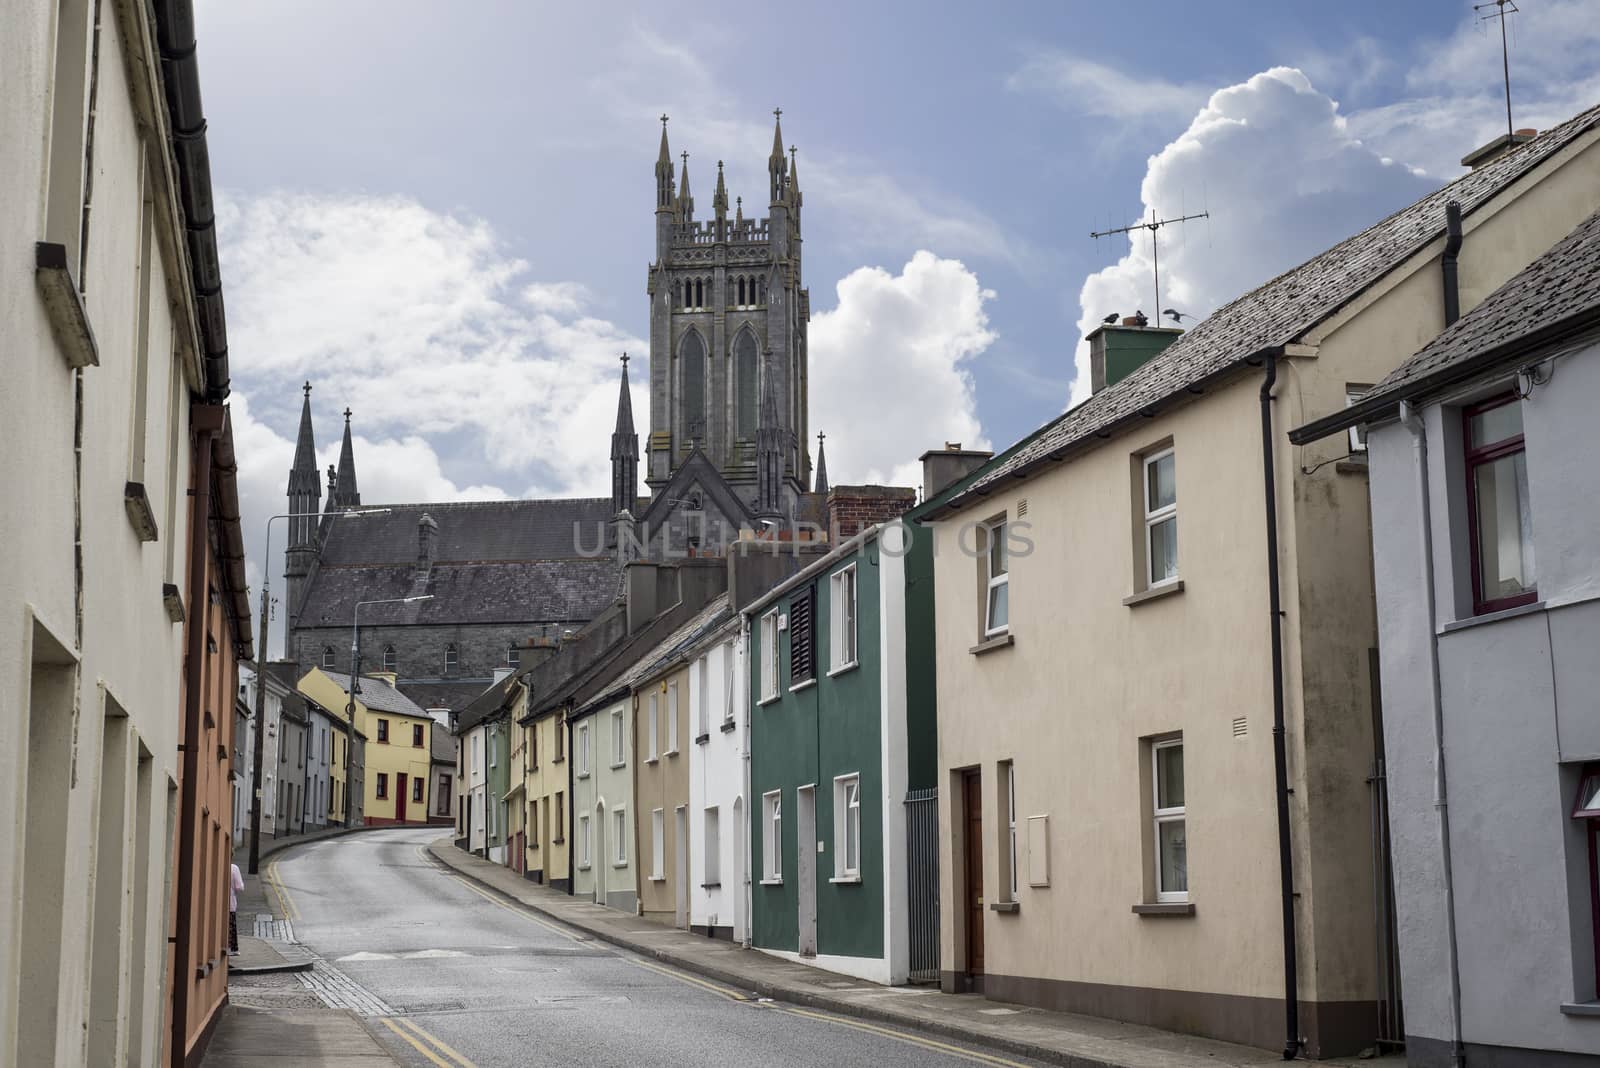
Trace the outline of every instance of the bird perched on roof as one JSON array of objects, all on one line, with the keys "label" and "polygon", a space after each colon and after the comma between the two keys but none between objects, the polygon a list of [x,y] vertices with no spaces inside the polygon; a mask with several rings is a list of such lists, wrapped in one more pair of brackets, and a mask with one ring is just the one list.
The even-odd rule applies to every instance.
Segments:
[{"label": "bird perched on roof", "polygon": [[1180,324],[1186,318],[1192,319],[1194,316],[1172,309],[1167,309],[1163,312],[1167,317],[1171,318],[1174,322]]},{"label": "bird perched on roof", "polygon": [[1148,319],[1141,309],[1137,309],[1134,316],[1135,324],[1142,327],[1148,325]]},{"label": "bird perched on roof", "polygon": [[1119,317],[1120,313],[1114,312],[1102,319],[1104,324],[1112,324],[1116,322]]}]

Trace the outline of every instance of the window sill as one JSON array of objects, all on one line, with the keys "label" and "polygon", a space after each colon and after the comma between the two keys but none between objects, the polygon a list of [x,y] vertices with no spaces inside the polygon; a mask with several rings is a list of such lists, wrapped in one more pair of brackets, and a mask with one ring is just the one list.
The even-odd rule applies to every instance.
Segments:
[{"label": "window sill", "polygon": [[714,882],[707,882],[700,884],[702,889],[719,889],[722,885],[719,880]]},{"label": "window sill", "polygon": [[1461,619],[1443,624],[1437,634],[1442,635],[1476,626],[1498,622],[1545,611],[1547,605],[1542,599],[1527,604]]},{"label": "window sill", "polygon": [[587,871],[591,870],[591,866],[587,864],[580,864],[577,866],[579,871]]},{"label": "window sill", "polygon": [[730,732],[736,729],[736,722],[732,719],[727,719],[722,722],[719,729],[724,733]]},{"label": "window sill", "polygon": [[627,867],[628,863],[625,861],[614,861],[612,864],[613,869],[622,869]]},{"label": "window sill", "polygon": [[660,762],[657,757],[648,757],[644,762],[645,764],[650,765],[654,765]]},{"label": "window sill", "polygon": [[780,886],[783,884],[783,880],[780,876],[776,878],[764,878],[760,880],[760,885],[767,886]]},{"label": "window sill", "polygon": [[152,542],[158,540],[158,526],[144,484],[137,482],[129,481],[125,483],[124,494],[125,511],[130,524],[141,542]]},{"label": "window sill", "polygon": [[848,874],[846,875],[833,877],[828,880],[832,884],[862,884],[862,877],[858,874]]},{"label": "window sill", "polygon": [[1144,916],[1164,917],[1175,916],[1195,916],[1195,905],[1190,902],[1163,902],[1161,903],[1145,903],[1132,905],[1132,912],[1137,915]]},{"label": "window sill", "polygon": [[1020,914],[1020,902],[1015,901],[991,902],[989,908],[996,913],[1009,914]]},{"label": "window sill", "polygon": [[580,772],[575,776],[579,779],[587,779],[591,776],[589,772]]},{"label": "window sill", "polygon": [[808,689],[817,685],[817,679],[814,677],[802,681],[789,687],[788,692],[792,694]]},{"label": "window sill", "polygon": [[704,733],[696,736],[693,742],[697,745],[704,745],[708,743],[709,739],[709,733]]},{"label": "window sill", "polygon": [[552,845],[561,845],[565,844],[565,838],[557,838],[552,840]]},{"label": "window sill", "polygon": [[1370,469],[1366,460],[1363,458],[1359,460],[1349,459],[1336,462],[1335,471],[1339,474],[1351,474],[1365,476],[1369,475]]},{"label": "window sill", "polygon": [[618,770],[626,767],[626,760],[621,762],[614,762],[609,765],[612,770]]},{"label": "window sill", "polygon": [[1564,1015],[1573,1016],[1600,1017],[1600,1000],[1578,1003],[1563,1003],[1560,1010]]},{"label": "window sill", "polygon": [[36,283],[45,304],[52,331],[69,368],[75,369],[100,365],[97,346],[78,287],[71,276],[65,247],[59,243],[37,242],[35,247]]},{"label": "window sill", "polygon": [[678,748],[675,744],[674,746],[666,750],[662,753],[662,757],[676,756],[680,753]]},{"label": "window sill", "polygon": [[858,659],[846,663],[833,668],[827,673],[827,677],[831,678],[848,672],[856,669],[860,667]]},{"label": "window sill", "polygon": [[655,883],[664,883],[666,880],[664,875],[652,875],[648,877],[648,881]]},{"label": "window sill", "polygon": [[758,707],[765,706],[777,702],[779,698],[779,694],[773,694],[759,698],[757,703]]},{"label": "window sill", "polygon": [[1179,579],[1162,584],[1131,595],[1121,600],[1124,606],[1133,607],[1169,596],[1184,592],[1184,581]]},{"label": "window sill", "polygon": [[1014,645],[1014,636],[1008,632],[984,640],[970,648],[968,652],[974,655],[980,655]]}]

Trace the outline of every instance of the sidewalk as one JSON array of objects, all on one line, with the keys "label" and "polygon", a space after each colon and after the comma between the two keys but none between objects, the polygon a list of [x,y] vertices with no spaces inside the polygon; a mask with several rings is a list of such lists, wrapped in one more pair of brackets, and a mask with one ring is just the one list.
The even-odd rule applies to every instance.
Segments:
[{"label": "sidewalk", "polygon": [[[630,951],[761,996],[947,1037],[1073,1068],[1205,1068],[1282,1064],[1278,1053],[1094,1017],[1065,1014],[991,1001],[976,995],[951,995],[929,987],[885,987],[777,958],[724,941],[707,939],[600,906],[529,882],[508,869],[458,850],[448,838],[431,844],[430,853],[453,870],[537,912]],[[1323,1060],[1322,1065],[1404,1067],[1403,1055],[1379,1058]]]}]

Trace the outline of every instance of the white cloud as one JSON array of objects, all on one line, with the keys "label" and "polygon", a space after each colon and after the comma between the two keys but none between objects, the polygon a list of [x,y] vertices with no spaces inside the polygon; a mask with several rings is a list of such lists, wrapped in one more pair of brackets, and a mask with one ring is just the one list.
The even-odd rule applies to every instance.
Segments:
[{"label": "white cloud", "polygon": [[971,365],[995,339],[984,307],[996,294],[982,287],[976,274],[959,261],[919,250],[896,276],[879,267],[860,267],[837,283],[838,306],[814,316],[810,326],[812,413],[824,413],[824,423],[814,414],[812,430],[826,430],[830,481],[837,483],[882,483],[916,486],[922,482],[916,456],[951,439],[972,448],[988,447],[977,416]]},{"label": "white cloud", "polygon": [[[1159,230],[1163,306],[1202,316],[1284,270],[1322,251],[1436,187],[1436,183],[1376,153],[1353,137],[1335,102],[1314,88],[1300,70],[1275,68],[1213,94],[1183,134],[1150,159],[1141,190],[1144,218],[1153,210],[1162,218],[1186,210],[1209,209],[1213,219]],[[1085,335],[1111,312],[1155,314],[1149,232],[1140,231],[1129,240],[1126,253],[1114,264],[1090,275],[1081,286],[1079,329]],[[1087,343],[1079,341],[1071,402],[1082,401],[1089,389]]]},{"label": "white cloud", "polygon": [[1007,79],[1007,87],[1016,91],[1044,92],[1054,97],[1061,106],[1072,112],[1127,121],[1154,118],[1188,118],[1205,99],[1207,93],[1199,86],[1174,83],[1159,78],[1131,74],[1089,59],[1054,51],[1036,54]]}]

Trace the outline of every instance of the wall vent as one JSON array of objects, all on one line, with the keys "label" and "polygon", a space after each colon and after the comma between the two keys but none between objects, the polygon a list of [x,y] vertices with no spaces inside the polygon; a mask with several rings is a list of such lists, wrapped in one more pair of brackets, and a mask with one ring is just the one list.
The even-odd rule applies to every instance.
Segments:
[{"label": "wall vent", "polygon": [[1017,505],[1016,513],[1019,518],[1026,515],[1028,511],[1028,498],[1020,498]]},{"label": "wall vent", "polygon": [[1236,738],[1245,737],[1248,733],[1248,726],[1246,717],[1237,717],[1232,720],[1232,735]]}]

